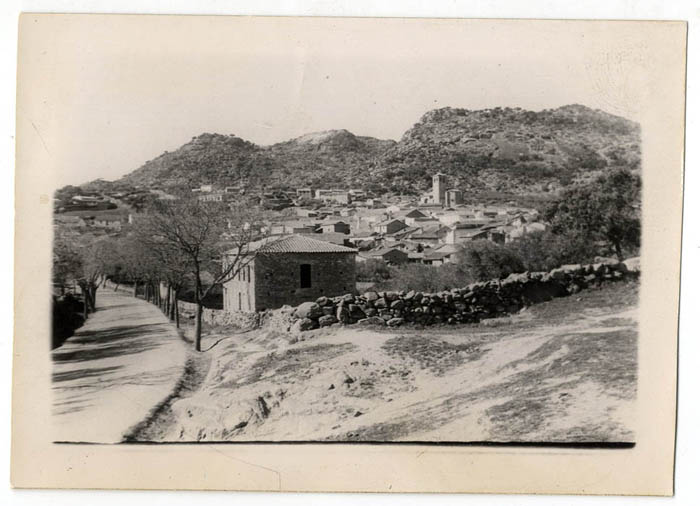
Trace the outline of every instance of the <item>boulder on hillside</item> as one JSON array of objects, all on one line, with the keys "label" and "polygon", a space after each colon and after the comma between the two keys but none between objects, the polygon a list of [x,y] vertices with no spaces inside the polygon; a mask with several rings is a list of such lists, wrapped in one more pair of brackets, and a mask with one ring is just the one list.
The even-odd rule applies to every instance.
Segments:
[{"label": "boulder on hillside", "polygon": [[319,318],[318,321],[320,327],[324,327],[329,326],[337,322],[338,321],[335,317],[335,316],[330,315],[326,315]]},{"label": "boulder on hillside", "polygon": [[357,324],[366,325],[379,325],[384,326],[386,323],[384,319],[380,317],[376,316],[372,316],[358,320]]},{"label": "boulder on hillside", "polygon": [[396,327],[402,325],[404,322],[404,318],[395,317],[390,319],[385,323],[389,326],[392,327]]},{"label": "boulder on hillside", "polygon": [[304,302],[298,306],[295,312],[296,316],[302,319],[307,318],[311,319],[318,318],[324,315],[323,311],[317,303],[313,302]]},{"label": "boulder on hillside", "polygon": [[291,325],[290,332],[294,333],[298,333],[315,329],[318,325],[317,321],[308,318],[304,318],[296,321]]}]

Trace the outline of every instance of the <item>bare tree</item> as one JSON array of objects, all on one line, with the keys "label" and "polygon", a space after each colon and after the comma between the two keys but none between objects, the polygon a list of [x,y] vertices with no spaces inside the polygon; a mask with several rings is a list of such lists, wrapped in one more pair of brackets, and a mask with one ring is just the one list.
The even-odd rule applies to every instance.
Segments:
[{"label": "bare tree", "polygon": [[[165,279],[171,279],[173,286],[180,286],[185,274],[192,279],[194,285],[195,319],[195,349],[201,352],[201,342],[203,302],[215,287],[235,277],[252,259],[254,255],[249,249],[249,244],[255,237],[260,214],[259,210],[242,203],[204,202],[188,196],[175,200],[156,201],[144,216],[138,229],[140,240],[155,252],[163,261],[162,265],[167,273]],[[210,273],[211,279],[205,283],[203,273]]]}]

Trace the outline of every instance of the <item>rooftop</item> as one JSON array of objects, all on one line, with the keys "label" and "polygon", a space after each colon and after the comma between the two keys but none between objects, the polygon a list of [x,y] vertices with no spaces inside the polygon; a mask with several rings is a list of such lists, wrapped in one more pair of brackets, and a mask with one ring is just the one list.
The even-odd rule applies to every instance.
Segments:
[{"label": "rooftop", "polygon": [[[248,247],[248,251],[269,254],[296,253],[356,253],[356,249],[351,248],[311,238],[307,236],[293,234],[295,235],[268,237],[258,241],[251,242]],[[233,249],[231,253],[237,253]]]}]

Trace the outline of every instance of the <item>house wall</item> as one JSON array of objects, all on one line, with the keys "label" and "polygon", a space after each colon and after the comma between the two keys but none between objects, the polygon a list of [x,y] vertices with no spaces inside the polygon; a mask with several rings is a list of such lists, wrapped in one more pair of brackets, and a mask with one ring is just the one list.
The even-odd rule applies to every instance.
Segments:
[{"label": "house wall", "polygon": [[408,257],[409,256],[405,253],[397,250],[393,250],[388,252],[383,255],[383,260],[396,264],[403,263],[407,261]]},{"label": "house wall", "polygon": [[[279,254],[258,256],[255,260],[254,293],[252,310],[256,311],[278,308],[286,304],[295,305],[324,296],[336,296],[355,292],[355,253],[348,253]],[[301,264],[311,264],[311,288],[301,288]]]},{"label": "house wall", "polygon": [[247,264],[235,277],[224,284],[223,291],[223,306],[225,311],[255,311],[255,278],[255,265],[256,259]]}]

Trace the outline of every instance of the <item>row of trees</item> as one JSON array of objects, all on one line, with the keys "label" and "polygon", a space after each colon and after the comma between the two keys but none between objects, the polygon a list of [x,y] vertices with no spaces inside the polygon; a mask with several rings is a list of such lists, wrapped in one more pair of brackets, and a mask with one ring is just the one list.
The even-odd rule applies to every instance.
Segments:
[{"label": "row of trees", "polygon": [[54,253],[54,283],[61,285],[74,282],[80,286],[83,295],[85,317],[96,308],[97,289],[101,282],[109,278],[115,282],[132,284],[136,296],[139,287],[143,287],[144,298],[156,304],[179,326],[178,299],[186,287],[191,289],[196,307],[194,337],[196,351],[201,351],[203,302],[214,288],[236,276],[255,255],[248,248],[259,229],[260,210],[242,205],[231,205],[219,202],[203,202],[184,194],[178,200],[163,200],[152,203],[138,218],[127,234],[121,237],[80,237],[60,236],[56,238]]}]

